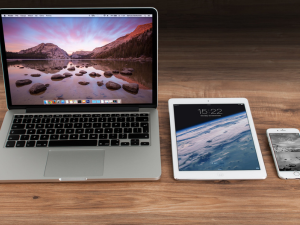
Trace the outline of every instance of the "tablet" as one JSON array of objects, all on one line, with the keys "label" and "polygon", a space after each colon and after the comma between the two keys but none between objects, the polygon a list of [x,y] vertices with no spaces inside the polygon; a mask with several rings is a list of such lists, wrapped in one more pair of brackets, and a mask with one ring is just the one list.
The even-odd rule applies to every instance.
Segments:
[{"label": "tablet", "polygon": [[213,180],[236,179],[265,179],[267,176],[252,117],[247,99],[243,98],[183,98],[179,99],[169,99],[169,108],[172,151],[174,179],[198,180]]}]

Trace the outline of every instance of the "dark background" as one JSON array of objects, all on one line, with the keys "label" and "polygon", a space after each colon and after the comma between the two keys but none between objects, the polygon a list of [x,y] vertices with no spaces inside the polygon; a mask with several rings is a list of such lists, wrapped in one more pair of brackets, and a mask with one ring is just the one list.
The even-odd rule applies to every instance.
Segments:
[{"label": "dark background", "polygon": [[158,10],[159,18],[159,28],[210,28],[227,29],[238,28],[242,29],[249,28],[272,28],[276,27],[293,28],[300,27],[299,19],[300,11],[300,1],[292,0],[249,0],[245,1],[233,0],[200,0],[196,1],[190,0],[166,0],[162,1],[158,0],[112,0],[108,1],[94,0],[6,0],[0,0],[0,8],[28,8],[51,7],[154,7]]},{"label": "dark background", "polygon": [[[243,112],[245,111],[245,107],[244,105],[234,104],[213,104],[209,105],[205,104],[197,105],[199,104],[192,104],[186,105],[183,104],[179,105],[174,105],[175,127],[176,131],[178,131],[184,129],[203,123],[217,119],[223,118],[237,113]],[[200,114],[198,109],[222,109],[222,113],[220,117],[202,117]],[[210,115],[209,111],[206,115]]]}]

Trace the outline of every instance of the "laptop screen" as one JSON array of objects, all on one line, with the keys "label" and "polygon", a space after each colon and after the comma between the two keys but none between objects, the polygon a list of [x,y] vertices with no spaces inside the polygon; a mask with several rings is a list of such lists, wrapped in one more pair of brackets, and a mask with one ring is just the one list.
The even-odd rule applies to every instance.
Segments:
[{"label": "laptop screen", "polygon": [[85,14],[81,15],[61,14],[3,14],[2,18],[11,100],[12,105],[46,105],[79,104],[152,104],[152,87],[153,73],[152,60],[153,54],[152,14]]}]

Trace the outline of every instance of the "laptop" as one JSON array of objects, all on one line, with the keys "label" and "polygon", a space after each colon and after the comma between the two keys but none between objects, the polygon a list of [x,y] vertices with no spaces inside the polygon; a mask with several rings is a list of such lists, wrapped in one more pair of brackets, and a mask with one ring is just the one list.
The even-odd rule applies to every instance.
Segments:
[{"label": "laptop", "polygon": [[2,63],[8,110],[3,121],[0,138],[0,182],[52,182],[75,181],[101,181],[158,180],[161,175],[159,128],[157,105],[157,80],[158,20],[156,8],[87,8],[41,9],[0,9],[1,23],[0,31]]}]

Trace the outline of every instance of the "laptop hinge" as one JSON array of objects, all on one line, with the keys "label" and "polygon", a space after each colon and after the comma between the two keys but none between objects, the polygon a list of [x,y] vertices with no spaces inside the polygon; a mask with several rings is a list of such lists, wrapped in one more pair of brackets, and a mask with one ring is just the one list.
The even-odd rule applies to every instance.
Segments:
[{"label": "laptop hinge", "polygon": [[138,112],[140,108],[136,107],[93,107],[89,108],[89,107],[84,108],[80,108],[58,107],[60,108],[54,107],[56,108],[28,108],[26,109],[26,113],[44,113],[63,112]]}]

